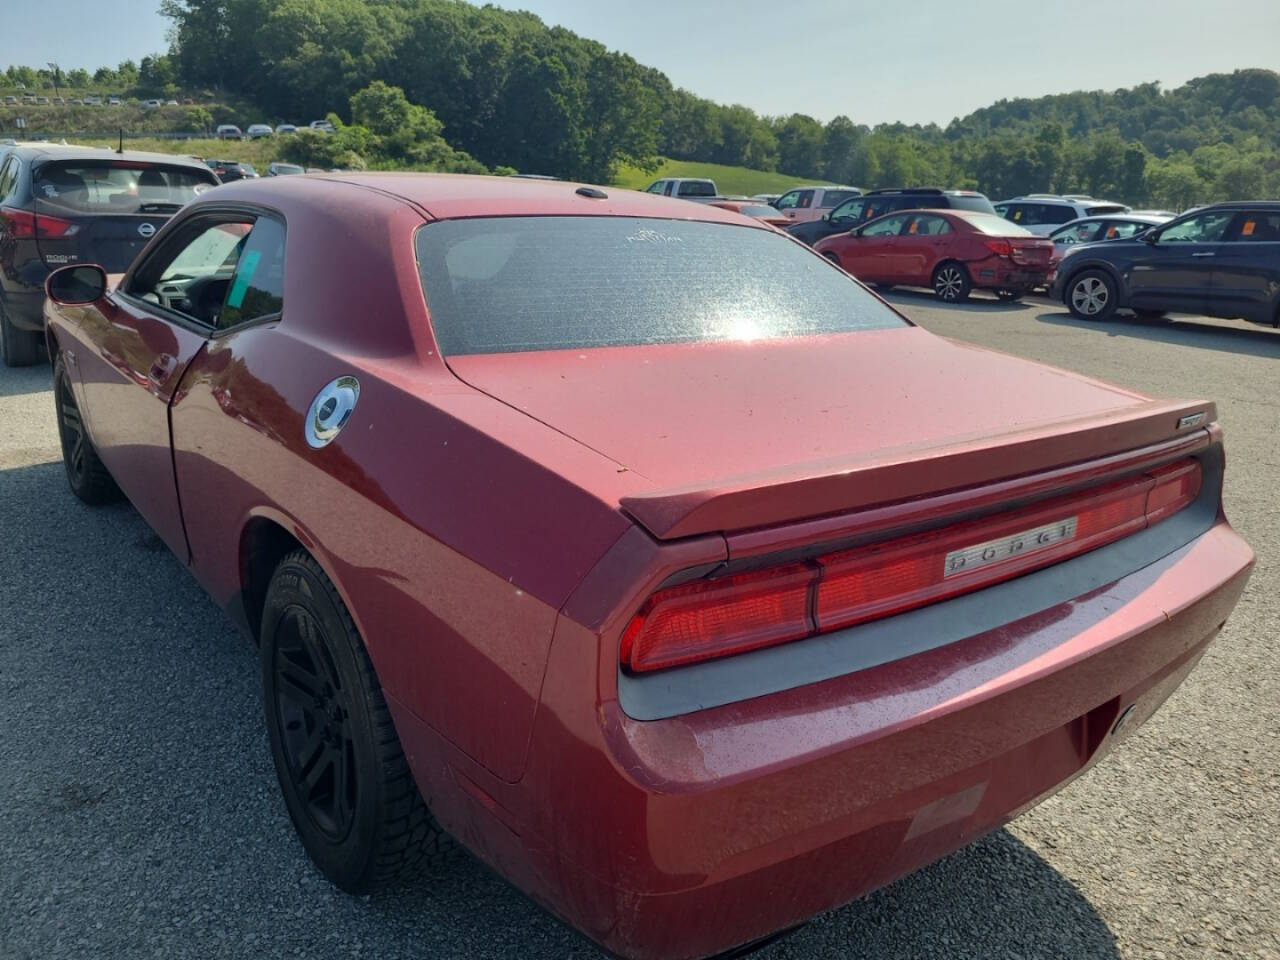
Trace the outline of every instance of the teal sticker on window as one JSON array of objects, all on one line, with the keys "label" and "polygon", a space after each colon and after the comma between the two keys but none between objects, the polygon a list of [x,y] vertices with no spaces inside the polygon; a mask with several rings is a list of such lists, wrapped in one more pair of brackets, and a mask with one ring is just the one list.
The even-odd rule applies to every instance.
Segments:
[{"label": "teal sticker on window", "polygon": [[261,257],[261,251],[253,250],[245,253],[239,266],[227,303],[229,307],[237,309],[241,308],[248,289]]}]

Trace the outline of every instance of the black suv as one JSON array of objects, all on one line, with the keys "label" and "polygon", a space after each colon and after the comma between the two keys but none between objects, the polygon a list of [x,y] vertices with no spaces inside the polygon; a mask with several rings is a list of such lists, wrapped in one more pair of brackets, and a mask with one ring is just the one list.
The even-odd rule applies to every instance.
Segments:
[{"label": "black suv", "polygon": [[1080,245],[1068,251],[1056,269],[1049,296],[1061,300],[1079,319],[1106,320],[1119,308],[1130,308],[1140,316],[1159,317],[1172,310],[1224,318],[1241,318],[1254,322],[1280,326],[1280,202],[1241,201],[1204,206],[1135,237]]},{"label": "black suv", "polygon": [[196,160],[175,156],[35,143],[0,145],[0,337],[6,366],[28,365],[37,361],[43,337],[44,280],[50,271],[71,262],[98,263],[109,273],[123,273],[148,241],[172,215],[197,194],[219,184],[212,171]]},{"label": "black suv", "polygon": [[821,219],[799,223],[786,228],[787,232],[811,247],[825,237],[850,230],[862,223],[885,214],[902,210],[921,209],[956,209],[995,214],[994,206],[985,195],[976,191],[950,190],[928,187],[914,188],[888,188],[872,190],[860,196],[846,200]]}]

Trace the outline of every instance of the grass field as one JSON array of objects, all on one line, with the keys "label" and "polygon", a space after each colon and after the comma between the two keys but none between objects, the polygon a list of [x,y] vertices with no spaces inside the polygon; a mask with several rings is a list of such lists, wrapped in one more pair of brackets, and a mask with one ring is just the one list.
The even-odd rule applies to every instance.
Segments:
[{"label": "grass field", "polygon": [[672,160],[664,160],[658,170],[649,173],[633,167],[622,167],[615,180],[615,185],[635,189],[643,189],[654,180],[664,177],[706,178],[714,180],[722,195],[750,195],[762,193],[779,193],[796,186],[811,184],[822,184],[828,181],[799,178],[783,174],[740,167],[715,164]]},{"label": "grass field", "polygon": [[[140,138],[125,140],[125,150],[179,154],[249,163],[262,173],[268,164],[277,159],[278,141],[271,139],[240,141],[221,141],[214,139],[171,140]],[[99,143],[95,138],[80,142]]]}]

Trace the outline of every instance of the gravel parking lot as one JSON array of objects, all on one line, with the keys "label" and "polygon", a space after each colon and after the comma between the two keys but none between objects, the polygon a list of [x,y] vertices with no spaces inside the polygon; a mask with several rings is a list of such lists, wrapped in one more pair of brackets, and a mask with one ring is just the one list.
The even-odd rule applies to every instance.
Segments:
[{"label": "gravel parking lot", "polygon": [[[277,790],[260,714],[256,655],[127,505],[93,511],[68,493],[58,458],[48,369],[0,370],[0,731],[0,958],[29,958],[452,957],[595,958],[599,953],[470,860],[410,890],[366,899],[349,899],[318,878],[295,840]],[[1160,395],[1217,398],[1228,444],[1227,511],[1259,556],[1258,570],[1226,630],[1182,689],[1150,723],[1096,769],[1012,826],[891,887],[832,913],[758,955],[763,958],[1067,958],[1280,957],[1280,691],[1276,645],[1280,605],[1280,331],[1209,321],[1081,323],[1046,301],[940,307],[928,295],[891,294],[905,313],[937,333],[1012,352]]]}]

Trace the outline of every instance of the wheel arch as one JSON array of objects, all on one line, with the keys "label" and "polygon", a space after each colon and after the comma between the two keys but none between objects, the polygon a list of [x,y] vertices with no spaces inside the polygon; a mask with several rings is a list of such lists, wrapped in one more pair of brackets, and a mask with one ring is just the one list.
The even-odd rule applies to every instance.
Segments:
[{"label": "wheel arch", "polygon": [[238,625],[249,634],[256,646],[260,641],[261,619],[271,578],[279,564],[288,554],[301,549],[314,559],[334,586],[362,637],[366,636],[350,597],[335,569],[331,559],[304,526],[276,509],[263,508],[251,512],[241,528],[238,549],[238,573],[239,591],[232,599],[229,612]]}]

